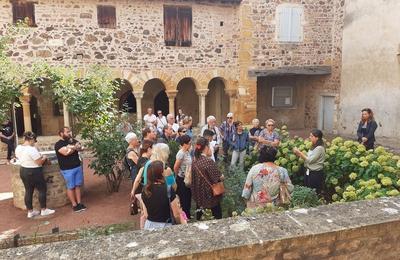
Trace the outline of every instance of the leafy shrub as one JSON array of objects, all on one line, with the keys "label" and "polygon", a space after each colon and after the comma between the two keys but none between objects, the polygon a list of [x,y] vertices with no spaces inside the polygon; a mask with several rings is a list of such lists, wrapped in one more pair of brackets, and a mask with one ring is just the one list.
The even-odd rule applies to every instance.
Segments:
[{"label": "leafy shrub", "polygon": [[295,207],[304,208],[315,207],[322,204],[315,190],[307,187],[296,185],[292,193],[290,207],[294,208]]},{"label": "leafy shrub", "polygon": [[262,207],[251,208],[247,208],[240,214],[243,216],[250,217],[248,216],[253,216],[259,214],[271,213],[278,212],[285,210],[285,208],[276,206],[274,204],[270,203],[269,202],[266,206]]},{"label": "leafy shrub", "polygon": [[173,168],[176,160],[176,155],[178,152],[180,148],[180,146],[178,142],[174,141],[170,141],[168,144],[170,150],[170,154],[168,159],[168,163],[171,168]]},{"label": "leafy shrub", "polygon": [[225,193],[222,202],[222,212],[224,217],[230,217],[233,215],[233,211],[240,214],[246,207],[244,200],[241,196],[244,185],[247,175],[242,169],[236,167],[231,169],[232,170],[227,170],[226,164],[220,161],[219,166],[220,171],[223,173],[225,178],[224,183],[226,192]]}]

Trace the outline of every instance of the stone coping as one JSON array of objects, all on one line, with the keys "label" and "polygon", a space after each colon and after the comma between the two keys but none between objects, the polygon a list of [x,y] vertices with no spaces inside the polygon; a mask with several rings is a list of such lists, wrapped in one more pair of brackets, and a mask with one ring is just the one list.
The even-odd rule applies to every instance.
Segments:
[{"label": "stone coping", "polygon": [[215,221],[197,222],[192,224],[175,226],[157,231],[135,231],[107,236],[83,239],[74,241],[52,243],[2,250],[0,254],[0,259],[119,259],[142,258],[162,258],[182,256],[195,258],[198,253],[224,250],[246,246],[268,245],[273,246],[278,240],[291,239],[301,239],[305,237],[357,229],[387,223],[399,226],[400,220],[400,197],[395,198],[381,198],[376,200],[326,205],[309,209],[300,209],[270,214],[258,215],[254,217],[237,217]]}]

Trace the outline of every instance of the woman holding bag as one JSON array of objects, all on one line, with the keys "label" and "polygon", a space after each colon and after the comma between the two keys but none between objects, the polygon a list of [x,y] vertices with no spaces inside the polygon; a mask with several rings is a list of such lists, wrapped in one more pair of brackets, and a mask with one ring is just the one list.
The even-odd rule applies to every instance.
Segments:
[{"label": "woman holding bag", "polygon": [[210,157],[211,153],[208,140],[200,136],[196,143],[194,155],[195,155],[195,159],[192,164],[192,185],[191,187],[192,195],[197,205],[196,219],[200,221],[204,209],[211,209],[213,215],[215,219],[222,219],[222,213],[221,204],[223,189],[223,177],[216,164]]},{"label": "woman holding bag", "polygon": [[186,219],[182,216],[178,198],[175,193],[174,189],[173,189],[165,183],[164,170],[164,163],[160,161],[153,161],[148,168],[147,173],[147,181],[142,192],[142,199],[145,206],[145,214],[147,218],[144,225],[144,229],[149,230],[162,228],[176,224],[186,224]]}]

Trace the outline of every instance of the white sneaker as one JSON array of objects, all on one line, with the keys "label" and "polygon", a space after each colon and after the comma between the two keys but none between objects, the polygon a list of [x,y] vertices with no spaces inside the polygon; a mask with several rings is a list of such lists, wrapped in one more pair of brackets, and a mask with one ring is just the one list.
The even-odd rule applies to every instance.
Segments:
[{"label": "white sneaker", "polygon": [[41,214],[40,213],[40,212],[36,210],[31,211],[29,213],[29,210],[27,216],[28,218],[32,218]]},{"label": "white sneaker", "polygon": [[50,215],[55,213],[55,210],[50,209],[46,208],[45,210],[41,210],[41,211],[40,215],[43,216],[45,216]]}]

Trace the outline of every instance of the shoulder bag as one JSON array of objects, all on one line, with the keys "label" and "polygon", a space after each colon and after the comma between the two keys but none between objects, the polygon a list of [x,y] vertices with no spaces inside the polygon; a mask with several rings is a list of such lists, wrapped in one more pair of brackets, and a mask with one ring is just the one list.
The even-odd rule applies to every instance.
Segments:
[{"label": "shoulder bag", "polygon": [[210,187],[212,189],[213,195],[214,196],[218,196],[224,194],[225,190],[224,185],[222,181],[218,182],[215,184],[211,184],[211,183],[203,174],[198,168],[197,166],[196,169]]}]

